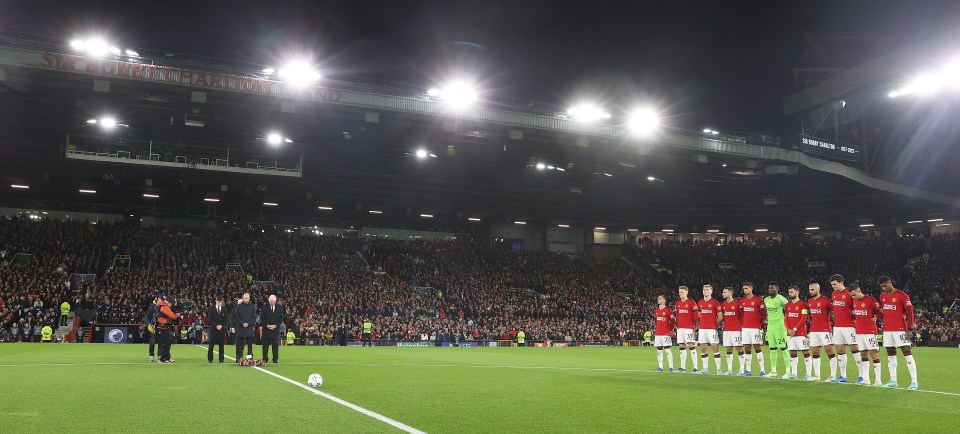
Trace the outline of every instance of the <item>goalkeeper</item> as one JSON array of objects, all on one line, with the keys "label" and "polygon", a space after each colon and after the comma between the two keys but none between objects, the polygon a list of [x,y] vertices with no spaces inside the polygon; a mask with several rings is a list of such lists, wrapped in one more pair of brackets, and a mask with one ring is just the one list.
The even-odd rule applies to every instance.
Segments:
[{"label": "goalkeeper", "polygon": [[787,367],[787,360],[785,355],[787,348],[787,332],[784,320],[784,308],[788,302],[786,298],[779,294],[779,284],[776,282],[771,282],[768,287],[768,296],[764,298],[764,306],[767,313],[767,323],[766,336],[770,351],[771,369],[769,373],[760,373],[763,378],[777,378],[778,363],[782,352],[784,355],[784,366]]}]

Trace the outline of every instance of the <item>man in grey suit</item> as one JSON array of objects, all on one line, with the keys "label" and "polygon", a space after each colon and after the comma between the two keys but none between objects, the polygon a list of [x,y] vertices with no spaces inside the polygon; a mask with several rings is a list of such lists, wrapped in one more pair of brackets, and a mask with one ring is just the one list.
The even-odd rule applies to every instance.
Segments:
[{"label": "man in grey suit", "polygon": [[278,363],[278,351],[280,339],[280,325],[282,324],[285,315],[283,306],[277,303],[277,299],[275,295],[270,295],[268,299],[268,304],[262,308],[260,315],[262,330],[261,342],[263,347],[263,356],[262,360],[267,361],[268,351],[270,345],[272,345],[273,351],[273,363]]},{"label": "man in grey suit", "polygon": [[237,306],[232,317],[233,326],[231,328],[231,332],[236,334],[236,355],[237,363],[239,363],[243,356],[243,349],[246,345],[249,354],[252,358],[252,347],[254,336],[256,313],[254,306],[250,304],[250,297],[249,293],[244,293]]}]

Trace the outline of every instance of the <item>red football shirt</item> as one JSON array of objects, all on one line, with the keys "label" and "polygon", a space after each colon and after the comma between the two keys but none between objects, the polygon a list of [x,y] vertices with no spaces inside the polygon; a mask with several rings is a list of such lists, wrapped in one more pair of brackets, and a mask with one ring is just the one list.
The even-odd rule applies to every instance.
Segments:
[{"label": "red football shirt", "polygon": [[673,313],[671,309],[665,307],[662,309],[659,308],[655,309],[655,316],[656,320],[655,331],[655,336],[670,336],[673,329]]},{"label": "red football shirt", "polygon": [[834,291],[832,294],[832,304],[834,316],[834,327],[855,327],[854,323],[853,304],[855,301],[850,294],[847,288],[841,291]]},{"label": "red football shirt", "polygon": [[907,329],[913,329],[915,324],[914,311],[912,304],[908,295],[900,290],[896,289],[892,294],[882,293],[880,296],[880,302],[883,311],[882,314],[884,326],[884,331],[904,331]]},{"label": "red football shirt", "polygon": [[696,302],[689,298],[685,301],[678,301],[675,305],[675,313],[677,320],[677,328],[689,329],[693,329],[698,317],[697,306]]},{"label": "red football shirt", "polygon": [[859,300],[853,300],[853,312],[855,316],[855,326],[857,334],[868,334],[877,335],[877,327],[874,318],[882,314],[881,307],[877,300],[869,296],[866,296]]},{"label": "red football shirt", "polygon": [[741,306],[742,314],[741,324],[743,329],[744,328],[760,329],[766,313],[765,305],[760,297],[753,296],[749,298],[743,298],[739,300]]},{"label": "red football shirt", "polygon": [[804,301],[799,300],[795,302],[790,302],[784,307],[785,315],[785,324],[788,329],[796,329],[795,336],[807,336],[807,326],[808,306]]},{"label": "red football shirt", "polygon": [[810,319],[810,332],[831,332],[830,319],[830,312],[832,309],[832,301],[822,296],[816,298],[812,298],[807,301]]},{"label": "red football shirt", "polygon": [[721,310],[723,314],[723,331],[742,331],[741,325],[742,309],[740,302],[735,299],[731,302],[724,301],[721,305]]},{"label": "red football shirt", "polygon": [[716,316],[720,309],[720,303],[714,299],[702,300],[698,302],[697,307],[700,313],[700,329],[717,329],[717,320]]}]

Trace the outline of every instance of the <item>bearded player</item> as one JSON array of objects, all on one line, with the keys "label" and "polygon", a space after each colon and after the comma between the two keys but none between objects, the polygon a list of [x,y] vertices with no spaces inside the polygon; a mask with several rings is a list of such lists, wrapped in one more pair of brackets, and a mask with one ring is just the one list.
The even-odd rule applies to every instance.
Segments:
[{"label": "bearded player", "polygon": [[837,363],[830,325],[830,313],[832,309],[832,301],[821,295],[819,283],[813,282],[808,287],[810,297],[807,301],[808,309],[810,313],[810,330],[809,343],[812,353],[813,371],[811,381],[819,381],[821,370],[821,347],[825,351],[829,359],[830,375],[825,381],[831,382],[836,379]]},{"label": "bearded player", "polygon": [[790,355],[790,366],[788,372],[783,377],[783,379],[793,380],[797,378],[799,361],[798,358],[798,351],[803,353],[806,372],[805,381],[809,381],[812,378],[811,373],[811,362],[807,336],[807,320],[809,312],[807,304],[799,298],[800,290],[797,286],[790,286],[788,289],[788,295],[790,302],[784,307],[785,315],[785,324],[787,328],[788,340],[788,348]]}]

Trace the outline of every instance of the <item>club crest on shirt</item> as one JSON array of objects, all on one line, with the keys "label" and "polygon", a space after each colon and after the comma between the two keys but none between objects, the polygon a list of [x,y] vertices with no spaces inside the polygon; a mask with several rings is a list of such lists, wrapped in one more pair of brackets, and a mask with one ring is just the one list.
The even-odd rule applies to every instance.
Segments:
[{"label": "club crest on shirt", "polygon": [[896,298],[893,298],[892,301],[893,302],[895,303],[897,301]]},{"label": "club crest on shirt", "polygon": [[863,303],[862,302],[861,307],[865,307],[866,305],[867,304]]}]

